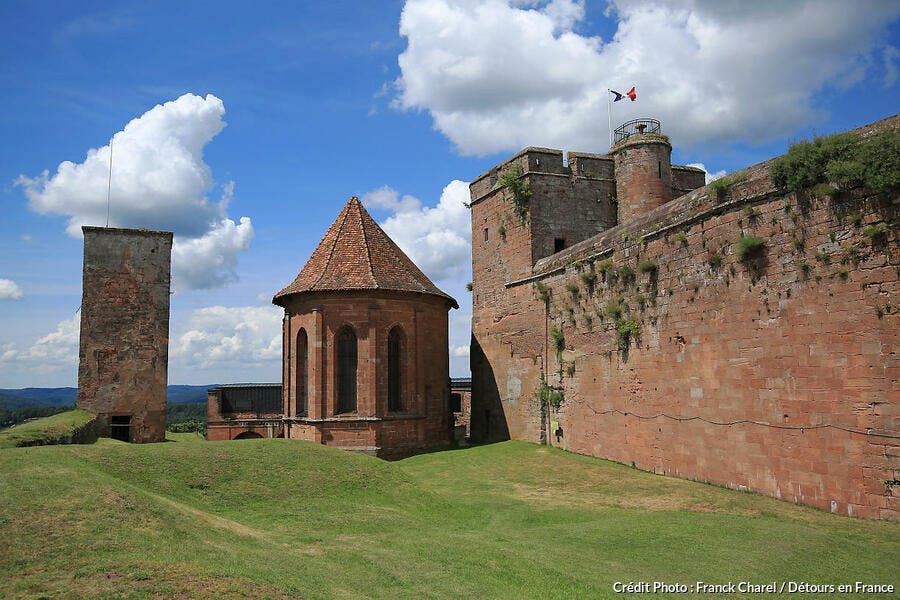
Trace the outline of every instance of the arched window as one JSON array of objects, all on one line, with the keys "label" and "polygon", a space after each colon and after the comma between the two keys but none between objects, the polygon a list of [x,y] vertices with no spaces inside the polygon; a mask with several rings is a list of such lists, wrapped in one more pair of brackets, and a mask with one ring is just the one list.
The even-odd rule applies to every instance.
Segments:
[{"label": "arched window", "polygon": [[357,337],[351,328],[347,327],[340,331],[337,337],[337,413],[355,412],[357,408]]},{"label": "arched window", "polygon": [[388,338],[388,410],[391,412],[398,412],[403,410],[401,398],[402,390],[402,374],[401,361],[402,333],[399,327],[393,327],[389,333]]},{"label": "arched window", "polygon": [[308,338],[305,329],[301,328],[297,334],[296,357],[297,361],[296,368],[296,415],[306,415],[308,408]]}]

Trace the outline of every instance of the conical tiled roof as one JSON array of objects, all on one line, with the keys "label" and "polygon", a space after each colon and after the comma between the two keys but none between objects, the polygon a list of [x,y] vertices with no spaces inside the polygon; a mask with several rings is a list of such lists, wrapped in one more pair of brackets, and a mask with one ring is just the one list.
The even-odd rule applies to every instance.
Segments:
[{"label": "conical tiled roof", "polygon": [[454,299],[437,288],[390,238],[369,215],[358,198],[354,196],[350,198],[313,253],[293,282],[274,296],[273,303],[280,305],[280,299],[295,293],[323,291],[374,290],[408,291],[435,295],[446,299],[454,309],[459,307]]}]

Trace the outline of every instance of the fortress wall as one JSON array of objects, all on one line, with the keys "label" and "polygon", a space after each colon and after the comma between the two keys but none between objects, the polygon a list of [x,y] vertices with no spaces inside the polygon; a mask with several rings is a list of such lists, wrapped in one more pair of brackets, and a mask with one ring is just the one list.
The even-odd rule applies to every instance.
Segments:
[{"label": "fortress wall", "polygon": [[[769,161],[740,173],[723,202],[706,187],[537,262],[528,275],[515,246],[473,243],[476,303],[473,312],[473,438],[541,440],[547,429],[537,396],[542,365],[550,384],[563,387],[566,401],[552,419],[559,421],[563,435],[550,441],[572,451],[608,458],[649,470],[759,492],[845,514],[892,519],[900,518],[900,493],[884,484],[900,472],[900,383],[900,319],[897,306],[900,260],[896,236],[898,206],[889,199],[859,196],[836,200],[785,195],[773,189],[768,178]],[[640,336],[626,354],[618,349],[614,320],[606,314],[607,304],[619,298],[630,307],[623,317],[639,324]],[[741,261],[735,253],[741,234],[764,239],[764,252],[755,260]],[[634,282],[603,278],[599,272],[607,259],[615,269],[628,265],[635,273]],[[862,233],[866,226],[885,222],[890,230],[884,243],[874,243]],[[548,333],[554,324],[562,330],[566,344],[558,362]],[[537,280],[552,292],[548,305],[540,299]],[[657,264],[656,274],[637,272],[643,261]],[[490,210],[473,210],[473,219],[490,219]],[[846,219],[851,213],[863,216],[858,226]],[[581,278],[597,272],[593,288]],[[525,241],[508,236],[506,243],[524,245]],[[896,118],[874,127],[896,126]],[[577,297],[567,286],[578,285]]]}]

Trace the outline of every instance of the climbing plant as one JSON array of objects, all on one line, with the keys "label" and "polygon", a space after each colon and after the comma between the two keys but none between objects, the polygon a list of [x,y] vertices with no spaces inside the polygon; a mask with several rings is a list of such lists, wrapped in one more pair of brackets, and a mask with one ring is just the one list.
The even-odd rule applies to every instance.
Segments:
[{"label": "climbing plant", "polygon": [[640,331],[640,324],[636,321],[632,319],[618,319],[616,325],[616,340],[618,349],[623,353],[627,353],[630,348],[631,341],[639,335]]},{"label": "climbing plant", "polygon": [[546,381],[543,373],[541,373],[539,387],[537,391],[537,395],[541,405],[542,416],[546,417],[548,408],[558,411],[565,398],[563,389],[559,387],[550,386]]},{"label": "climbing plant", "polygon": [[526,180],[523,177],[523,170],[520,164],[516,164],[515,166],[509,169],[499,176],[499,186],[507,188],[510,192],[510,199],[517,215],[524,223],[527,218],[530,203],[531,191]]}]

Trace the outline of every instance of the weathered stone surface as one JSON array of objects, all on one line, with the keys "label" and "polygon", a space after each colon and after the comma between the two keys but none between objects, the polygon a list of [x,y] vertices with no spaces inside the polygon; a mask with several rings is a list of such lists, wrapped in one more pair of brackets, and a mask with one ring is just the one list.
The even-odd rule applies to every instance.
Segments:
[{"label": "weathered stone surface", "polygon": [[619,223],[624,223],[659,206],[672,199],[673,178],[671,160],[671,145],[665,136],[654,134],[635,134],[613,145],[610,151],[614,158]]},{"label": "weathered stone surface", "polygon": [[91,227],[84,226],[84,255],[77,407],[97,414],[101,436],[110,436],[111,417],[130,417],[130,442],[155,442],[165,440],[165,422],[169,321],[170,266],[172,232]]},{"label": "weathered stone surface", "polygon": [[[472,183],[473,260],[472,435],[483,440],[509,437],[537,441],[546,439],[549,419],[558,420],[563,433],[558,443],[569,450],[609,458],[644,469],[746,489],[855,516],[896,518],[900,505],[883,481],[897,479],[900,413],[900,321],[897,298],[900,257],[896,238],[898,205],[890,199],[853,192],[840,199],[799,197],[774,190],[768,176],[771,160],[730,176],[734,182],[721,202],[709,188],[701,188],[583,239],[562,251],[538,258],[529,250],[543,234],[539,215],[508,229],[505,237],[481,241],[483,227],[495,228],[509,208],[502,191],[484,177]],[[559,412],[544,418],[537,398],[542,372],[550,385],[562,387],[566,397]],[[582,206],[548,196],[531,199],[551,213],[580,213]],[[763,252],[740,261],[736,244],[742,235],[763,239]],[[617,326],[632,319],[640,331],[625,353],[618,347]],[[886,223],[888,239],[874,243],[862,233],[866,225]],[[862,134],[900,124],[897,116],[862,130]],[[564,349],[556,353],[551,333],[555,326],[564,336]],[[620,301],[629,307],[618,324],[612,314]],[[612,276],[626,266],[634,276]],[[861,215],[859,226],[846,216]],[[827,258],[819,248],[832,248]]]}]

